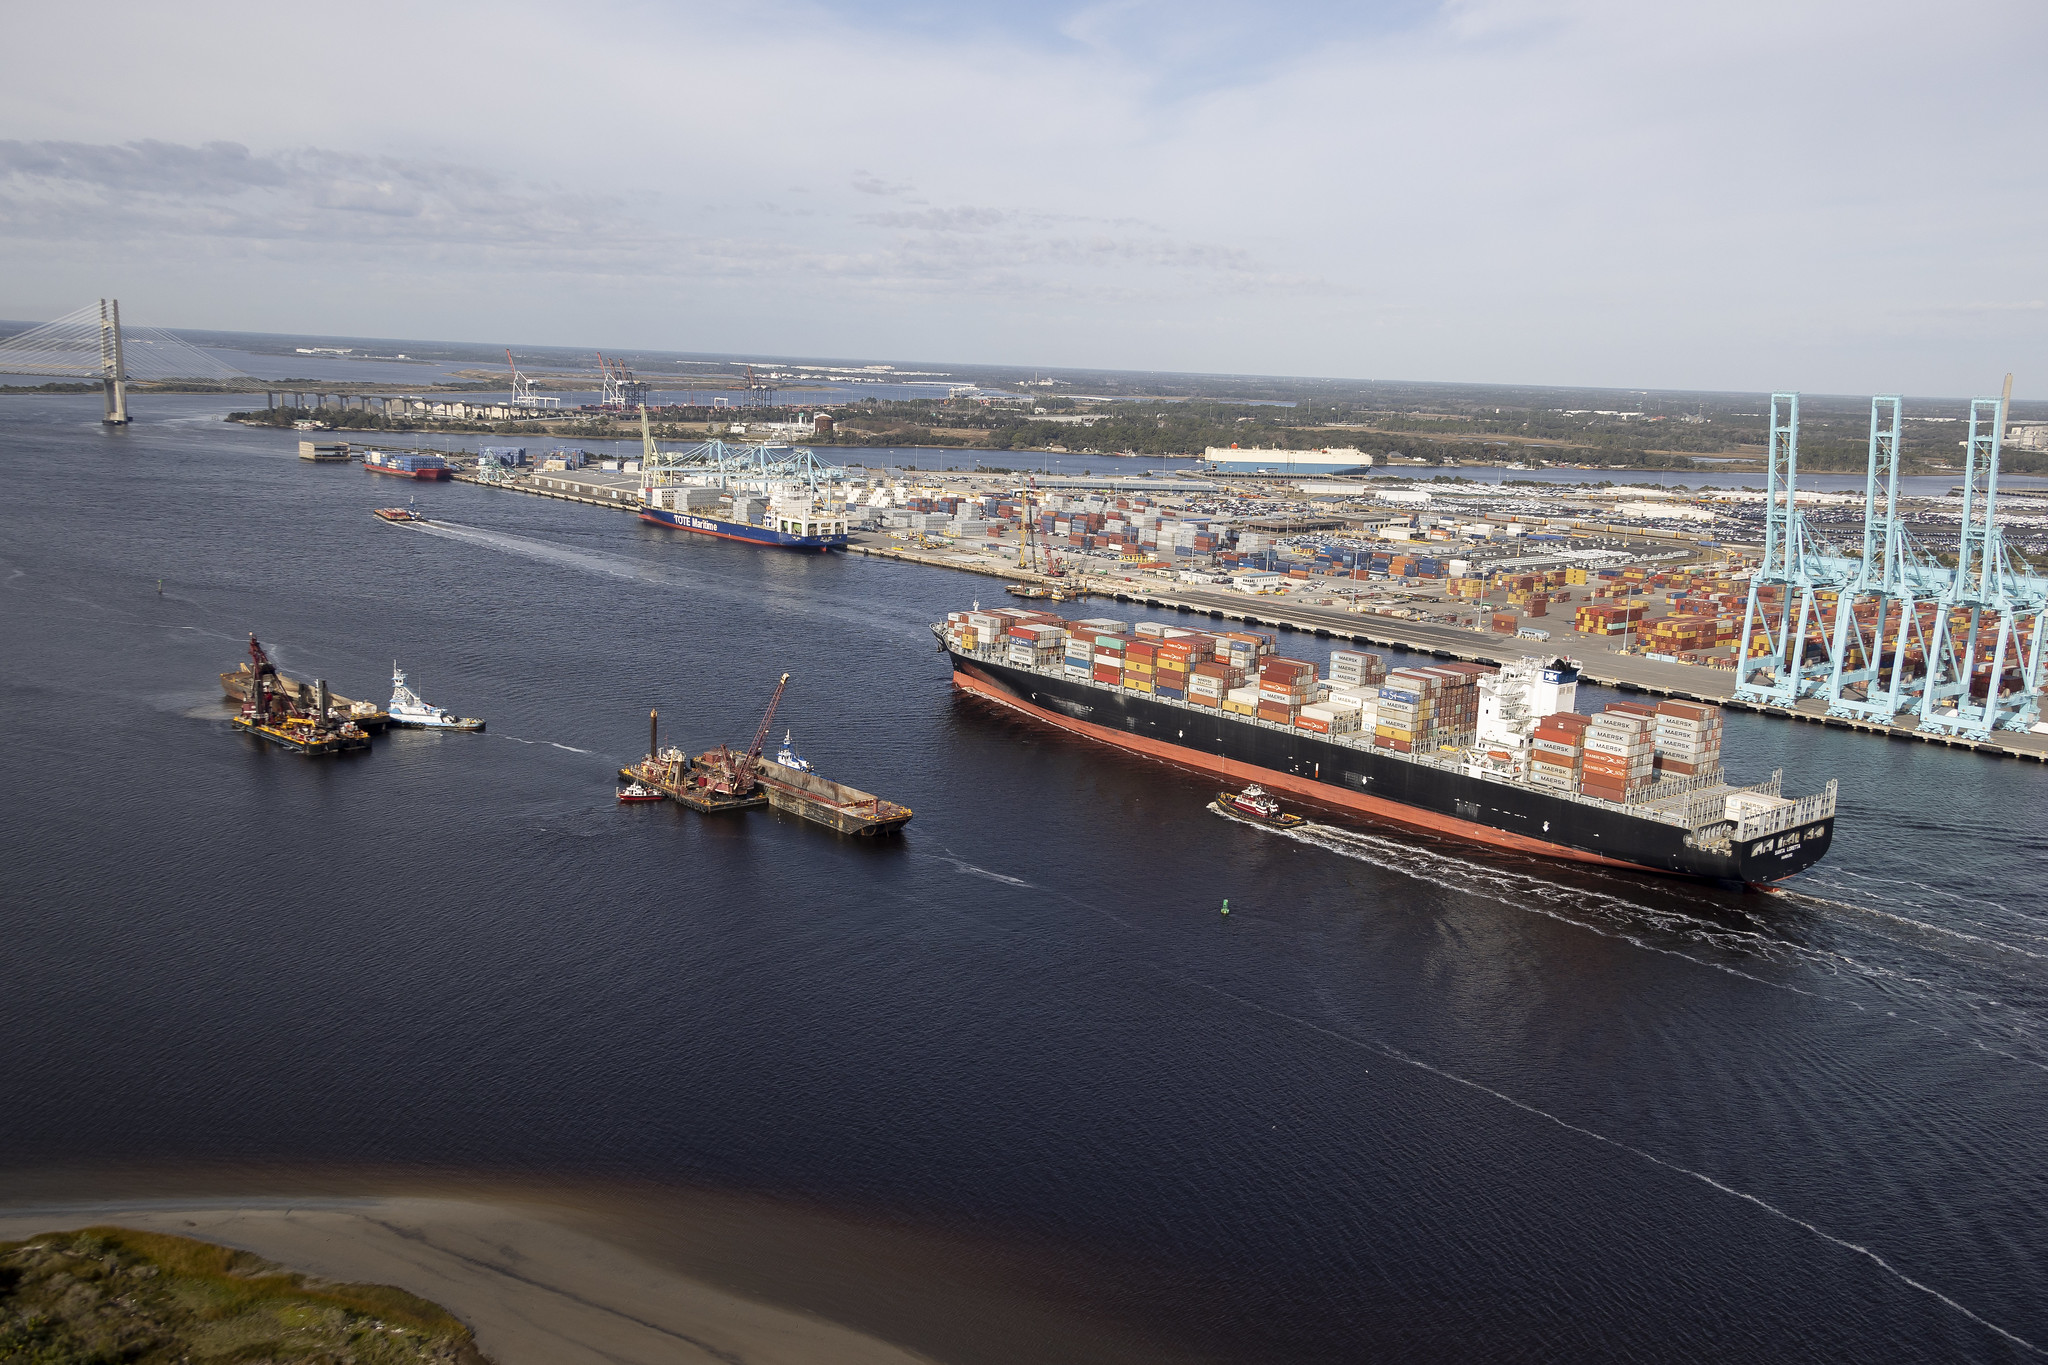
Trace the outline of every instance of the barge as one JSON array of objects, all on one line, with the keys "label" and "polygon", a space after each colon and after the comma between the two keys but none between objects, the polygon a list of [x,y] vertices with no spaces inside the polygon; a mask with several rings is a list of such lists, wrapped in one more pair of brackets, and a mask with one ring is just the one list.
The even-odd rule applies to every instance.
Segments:
[{"label": "barge", "polygon": [[1520,660],[1492,672],[1475,665],[1414,666],[1387,673],[1377,656],[1341,649],[1347,666],[1326,684],[1311,664],[1275,656],[1271,637],[1248,631],[1217,636],[1162,626],[1148,638],[1110,621],[1075,622],[1016,608],[960,614],[934,626],[960,691],[1067,733],[1239,784],[1249,783],[1312,804],[1523,854],[1649,871],[1729,885],[1763,885],[1800,872],[1826,856],[1834,830],[1837,784],[1794,800],[1782,795],[1782,773],[1746,787],[1726,782],[1719,763],[1719,718],[1712,708],[1667,702],[1656,709],[1618,702],[1596,717],[1575,712],[1577,669],[1567,660]]},{"label": "barge", "polygon": [[765,792],[769,806],[846,834],[867,836],[897,833],[913,816],[912,810],[861,790],[826,779],[813,772],[763,758],[755,760],[761,790]]}]

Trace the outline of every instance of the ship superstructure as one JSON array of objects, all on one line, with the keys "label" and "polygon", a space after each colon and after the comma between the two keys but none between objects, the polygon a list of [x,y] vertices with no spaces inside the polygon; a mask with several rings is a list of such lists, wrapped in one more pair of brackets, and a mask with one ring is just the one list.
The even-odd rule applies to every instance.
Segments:
[{"label": "ship superstructure", "polygon": [[1277,656],[1272,637],[1256,632],[1212,633],[1101,620],[1077,621],[1013,608],[957,613],[934,627],[950,657],[956,687],[1061,729],[1140,754],[1308,801],[1517,852],[1744,884],[1768,883],[1813,865],[1831,845],[1837,784],[1796,800],[1782,795],[1782,773],[1748,786],[1729,783],[1721,772],[1719,711],[1689,703],[1614,703],[1594,716],[1575,711],[1578,672],[1569,660],[1535,657],[1493,671],[1477,665],[1422,663],[1387,670],[1379,656],[1358,650],[1336,650],[1328,681],[1309,663]]}]

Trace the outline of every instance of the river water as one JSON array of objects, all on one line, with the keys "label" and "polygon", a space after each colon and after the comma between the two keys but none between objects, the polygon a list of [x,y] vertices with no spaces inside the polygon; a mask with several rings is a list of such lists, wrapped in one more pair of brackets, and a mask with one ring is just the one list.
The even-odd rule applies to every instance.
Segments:
[{"label": "river water", "polygon": [[[926,623],[999,591],[993,580],[854,557],[791,556],[668,533],[616,512],[461,485],[409,485],[296,460],[292,434],[223,426],[219,399],[147,397],[132,429],[103,432],[93,395],[0,405],[0,703],[7,769],[0,846],[0,1193],[40,1171],[164,1163],[559,1175],[766,1194],[1073,1256],[1102,1270],[1065,1291],[1167,1359],[2011,1360],[2048,1346],[2048,926],[2038,840],[2048,769],[1732,715],[1726,744],[1740,777],[1783,766],[1793,791],[1839,776],[1842,814],[1831,858],[1779,894],[1748,896],[1498,857],[1366,825],[1276,835],[1206,814],[1204,781],[1038,731],[953,694]],[[819,768],[916,809],[902,839],[863,845],[762,811],[723,821],[613,802],[613,771],[642,752],[649,707],[687,744],[746,739],[780,672],[793,674],[778,720]],[[394,657],[433,702],[489,718],[486,735],[391,735],[364,758],[316,763],[259,748],[230,730],[215,681],[256,630],[287,671],[379,700]],[[385,526],[368,510],[412,493],[434,526]]]}]

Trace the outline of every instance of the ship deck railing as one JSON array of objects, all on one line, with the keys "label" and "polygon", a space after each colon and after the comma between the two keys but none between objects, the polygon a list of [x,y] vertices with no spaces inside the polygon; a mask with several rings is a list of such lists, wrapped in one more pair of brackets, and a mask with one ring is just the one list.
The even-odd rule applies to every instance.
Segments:
[{"label": "ship deck railing", "polygon": [[1573,791],[1544,786],[1465,762],[1462,745],[1447,751],[1457,758],[1425,752],[1405,753],[1372,745],[1370,735],[1308,731],[1242,713],[1227,713],[1167,697],[1076,677],[1059,666],[1020,663],[1001,645],[966,649],[949,645],[968,657],[1104,690],[1145,696],[1156,702],[1207,715],[1229,714],[1236,720],[1296,736],[1304,734],[1362,752],[1447,771],[1606,810],[1622,811],[1687,830],[1697,842],[1714,845],[1757,838],[1834,815],[1838,783],[1831,779],[1824,789],[1785,806],[1763,811],[1736,823],[1725,816],[1727,797],[1739,793],[1782,796],[1782,768],[1760,783],[1740,787],[1727,782],[1718,768],[1706,773],[1663,779],[1630,802],[1619,803]]}]

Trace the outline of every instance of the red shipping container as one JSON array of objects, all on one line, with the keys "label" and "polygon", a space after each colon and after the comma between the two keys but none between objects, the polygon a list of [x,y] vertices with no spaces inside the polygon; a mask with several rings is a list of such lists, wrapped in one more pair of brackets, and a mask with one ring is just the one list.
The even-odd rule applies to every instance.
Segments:
[{"label": "red shipping container", "polygon": [[1257,714],[1259,718],[1281,724],[1293,724],[1296,708],[1290,705],[1262,700],[1257,705]]},{"label": "red shipping container", "polygon": [[1320,733],[1329,733],[1329,723],[1326,719],[1304,715],[1297,715],[1293,723],[1299,728]]},{"label": "red shipping container", "polygon": [[1121,681],[1121,669],[1094,665],[1093,670],[1093,681],[1100,683],[1116,684]]}]

